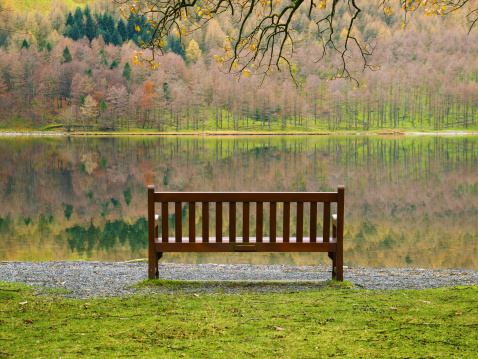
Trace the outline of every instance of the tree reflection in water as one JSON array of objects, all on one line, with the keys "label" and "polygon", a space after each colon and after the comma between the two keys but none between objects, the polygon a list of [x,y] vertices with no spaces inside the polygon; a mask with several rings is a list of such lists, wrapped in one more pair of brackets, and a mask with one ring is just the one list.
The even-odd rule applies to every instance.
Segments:
[{"label": "tree reflection in water", "polygon": [[[416,136],[383,137],[379,136],[259,136],[211,137],[198,136],[194,137],[48,138],[0,138],[0,241],[2,245],[0,260],[70,260],[79,258],[115,261],[146,256],[146,184],[153,183],[159,191],[321,191],[334,190],[338,184],[346,184],[345,263],[352,266],[454,268],[478,269],[478,139],[474,137]],[[271,254],[169,254],[164,261],[232,263],[237,262],[297,264],[302,265],[328,263],[325,257],[311,253]],[[183,223],[187,224],[187,204],[183,204]],[[201,213],[198,205],[195,222],[200,225]],[[243,215],[238,207],[238,229]],[[268,228],[268,216],[264,216],[264,229]],[[168,219],[172,228],[174,213]],[[318,231],[323,227],[319,219]],[[211,217],[215,213],[211,204]],[[186,224],[182,232],[187,234]]]}]

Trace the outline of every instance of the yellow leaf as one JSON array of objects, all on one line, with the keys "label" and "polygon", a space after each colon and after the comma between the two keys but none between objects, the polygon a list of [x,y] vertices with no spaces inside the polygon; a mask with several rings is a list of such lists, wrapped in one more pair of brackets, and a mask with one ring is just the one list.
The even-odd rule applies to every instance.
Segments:
[{"label": "yellow leaf", "polygon": [[137,25],[136,24],[135,29],[138,33],[140,31],[140,27]]},{"label": "yellow leaf", "polygon": [[133,58],[134,65],[137,65],[138,59],[135,55]]},{"label": "yellow leaf", "polygon": [[143,68],[144,66],[144,64],[142,60],[141,63],[140,63]]},{"label": "yellow leaf", "polygon": [[123,18],[126,18],[123,8],[120,8],[120,10],[122,14]]},{"label": "yellow leaf", "polygon": [[406,23],[402,23],[401,28],[404,28],[405,24]]},{"label": "yellow leaf", "polygon": [[250,76],[250,74],[248,70],[246,70],[248,69],[244,70],[244,75],[248,77]]},{"label": "yellow leaf", "polygon": [[235,61],[233,64],[233,68],[236,69],[237,68],[237,64]]}]

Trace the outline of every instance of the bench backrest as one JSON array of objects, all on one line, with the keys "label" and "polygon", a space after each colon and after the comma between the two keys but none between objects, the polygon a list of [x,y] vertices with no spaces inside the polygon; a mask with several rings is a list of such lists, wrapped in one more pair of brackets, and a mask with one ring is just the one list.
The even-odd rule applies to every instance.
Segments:
[{"label": "bench backrest", "polygon": [[[275,244],[277,236],[277,203],[283,203],[283,218],[282,243],[289,243],[290,235],[290,203],[297,203],[297,219],[296,238],[295,242],[299,243],[303,242],[304,232],[303,226],[304,220],[304,203],[310,202],[310,221],[309,242],[314,244],[317,240],[317,203],[323,203],[323,241],[328,243],[330,236],[331,203],[337,203],[337,222],[333,233],[339,246],[343,241],[344,193],[344,186],[338,186],[337,192],[156,192],[151,184],[148,188],[148,216],[150,241],[154,243],[155,209],[155,203],[160,201],[162,218],[160,231],[162,240],[167,242],[169,229],[168,212],[169,203],[175,203],[175,223],[174,227],[175,237],[175,242],[182,243],[182,203],[189,203],[188,209],[189,221],[189,243],[196,243],[196,228],[195,217],[196,203],[202,203],[202,243],[209,243],[209,203],[215,203],[216,212],[215,221],[216,243],[221,243],[223,239],[223,203],[229,203],[229,243],[236,243],[236,209],[237,203],[243,203],[242,242],[249,242],[249,231],[250,203],[256,203],[256,229],[255,242],[260,244],[263,240],[263,203],[270,203],[269,217],[270,215],[269,242]],[[155,237],[160,237],[158,232]]]}]

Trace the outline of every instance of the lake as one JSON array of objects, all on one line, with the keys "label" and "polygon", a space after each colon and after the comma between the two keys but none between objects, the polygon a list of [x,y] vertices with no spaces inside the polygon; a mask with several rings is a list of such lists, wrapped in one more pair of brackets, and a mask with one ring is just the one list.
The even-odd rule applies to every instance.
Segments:
[{"label": "lake", "polygon": [[[124,136],[118,137],[0,137],[0,260],[44,261],[85,259],[89,260],[118,261],[147,257],[146,185],[153,182],[160,191],[333,191],[340,183],[346,186],[345,202],[344,264],[353,267],[401,267],[478,269],[478,136],[233,136],[227,137],[205,136],[178,137]],[[191,263],[233,263],[306,265],[331,264],[325,253],[247,253],[165,254],[161,261]]]}]

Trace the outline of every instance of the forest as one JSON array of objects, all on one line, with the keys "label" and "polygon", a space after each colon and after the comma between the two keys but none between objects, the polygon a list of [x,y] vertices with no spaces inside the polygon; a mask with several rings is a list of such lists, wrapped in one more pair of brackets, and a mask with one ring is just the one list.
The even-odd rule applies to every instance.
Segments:
[{"label": "forest", "polygon": [[[11,0],[0,0],[3,10],[0,19],[0,101],[0,130],[124,131],[135,132],[240,131],[303,131],[307,132],[399,130],[403,131],[478,130],[477,106],[478,102],[478,31],[469,32],[464,19],[458,15],[428,17],[416,15],[403,27],[400,16],[387,16],[371,2],[361,1],[363,15],[357,19],[357,37],[376,44],[372,59],[376,70],[357,70],[354,74],[358,83],[343,79],[331,79],[340,59],[331,55],[318,62],[321,50],[311,32],[311,23],[304,8],[297,13],[295,30],[304,38],[293,60],[293,80],[288,72],[276,72],[269,76],[233,76],[221,67],[215,57],[222,53],[226,34],[235,30],[229,22],[214,19],[186,39],[183,47],[175,36],[168,38],[158,69],[132,64],[140,42],[149,35],[139,28],[132,13],[123,21],[118,8],[108,0],[93,1],[78,8],[59,0],[52,1],[49,10],[16,6]],[[343,36],[350,15],[345,11],[340,15],[338,37]]]}]

